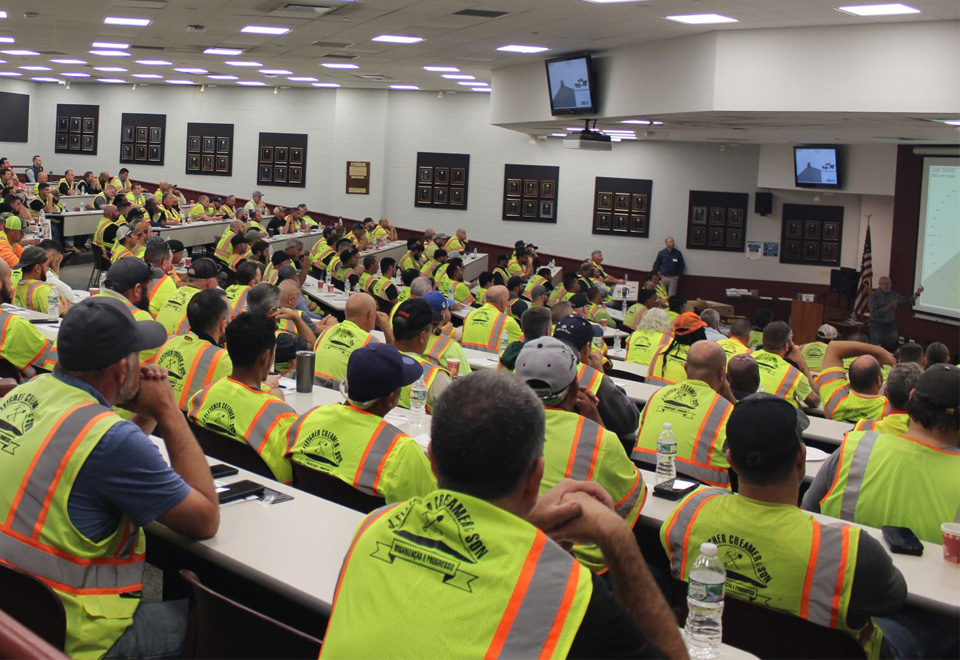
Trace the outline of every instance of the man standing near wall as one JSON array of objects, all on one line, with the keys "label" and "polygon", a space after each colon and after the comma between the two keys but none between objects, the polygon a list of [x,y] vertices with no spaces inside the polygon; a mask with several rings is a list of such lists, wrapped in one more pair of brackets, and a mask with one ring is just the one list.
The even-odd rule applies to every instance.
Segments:
[{"label": "man standing near wall", "polygon": [[673,237],[667,237],[665,241],[665,248],[659,252],[650,272],[660,274],[663,283],[667,290],[668,296],[673,296],[677,294],[680,276],[684,273],[685,265],[682,253],[674,247],[675,242]]},{"label": "man standing near wall", "polygon": [[869,339],[871,344],[879,345],[884,337],[888,335],[898,335],[896,323],[896,308],[901,304],[913,307],[924,288],[919,285],[911,298],[907,298],[897,293],[892,290],[892,282],[889,277],[883,276],[878,281],[878,289],[873,291],[867,299],[867,303],[870,315],[869,322]]}]

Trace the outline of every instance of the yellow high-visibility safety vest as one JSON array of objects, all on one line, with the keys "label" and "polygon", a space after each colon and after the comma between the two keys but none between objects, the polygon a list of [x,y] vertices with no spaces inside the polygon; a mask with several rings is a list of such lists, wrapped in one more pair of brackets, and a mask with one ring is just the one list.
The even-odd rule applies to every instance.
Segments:
[{"label": "yellow high-visibility safety vest", "polygon": [[761,349],[752,349],[749,354],[756,360],[760,374],[760,380],[765,392],[771,393],[786,400],[796,407],[809,396],[812,390],[809,382],[804,374],[777,354]]},{"label": "yellow high-visibility safety vest", "polygon": [[490,303],[485,303],[482,307],[475,309],[468,314],[463,324],[462,343],[463,347],[490,353],[499,353],[499,342],[503,329],[507,331],[508,342],[519,341],[522,335],[519,324],[512,318]]},{"label": "yellow high-visibility safety vest", "polygon": [[872,395],[861,394],[854,391],[851,386],[845,370],[839,366],[822,371],[817,380],[822,398],[822,404],[825,416],[832,420],[850,422],[856,422],[862,419],[870,419],[881,418],[890,411],[889,401],[882,394]]},{"label": "yellow high-visibility safety vest", "polygon": [[221,378],[228,376],[232,371],[232,363],[226,350],[201,339],[191,332],[184,335],[170,338],[162,345],[157,353],[155,361],[157,365],[167,370],[169,382],[181,409],[186,410],[189,400],[196,392]]},{"label": "yellow high-visibility safety vest", "polygon": [[647,383],[663,386],[679,382],[686,379],[685,366],[690,346],[682,344],[671,345],[673,341],[671,336],[671,340],[656,350],[649,364],[648,375],[645,379]]},{"label": "yellow high-visibility safety vest", "polygon": [[326,328],[315,344],[315,379],[325,386],[336,388],[346,376],[348,362],[352,352],[377,340],[369,333],[365,331],[350,320],[345,320],[336,325]]},{"label": "yellow high-visibility safety vest", "polygon": [[170,335],[182,335],[189,331],[189,323],[186,313],[188,305],[193,296],[201,291],[189,285],[184,285],[170,296],[157,313],[156,320],[162,324]]},{"label": "yellow high-visibility safety vest", "polygon": [[[428,393],[428,398],[426,408],[426,413],[432,413],[431,397],[429,393],[432,386],[439,375],[447,372],[443,368],[433,364],[421,356],[405,352],[401,352],[402,354],[412,358],[418,362],[423,369],[423,377]],[[406,409],[410,409],[410,385],[402,387],[398,406]]]},{"label": "yellow high-visibility safety vest", "polygon": [[163,305],[177,290],[177,284],[170,275],[163,274],[161,277],[152,279],[148,289],[149,305],[149,310],[152,315],[156,316]]},{"label": "yellow high-visibility safety vest", "polygon": [[650,364],[658,350],[666,348],[672,339],[672,334],[649,330],[636,330],[628,337],[626,361],[637,364],[646,365]]}]

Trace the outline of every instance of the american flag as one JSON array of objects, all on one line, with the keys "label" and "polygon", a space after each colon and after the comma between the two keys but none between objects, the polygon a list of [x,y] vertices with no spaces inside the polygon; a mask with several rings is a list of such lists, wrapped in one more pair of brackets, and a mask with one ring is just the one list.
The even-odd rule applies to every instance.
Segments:
[{"label": "american flag", "polygon": [[867,309],[867,300],[872,290],[872,249],[870,229],[868,224],[861,264],[861,273],[856,297],[854,305],[854,314],[863,316]]}]

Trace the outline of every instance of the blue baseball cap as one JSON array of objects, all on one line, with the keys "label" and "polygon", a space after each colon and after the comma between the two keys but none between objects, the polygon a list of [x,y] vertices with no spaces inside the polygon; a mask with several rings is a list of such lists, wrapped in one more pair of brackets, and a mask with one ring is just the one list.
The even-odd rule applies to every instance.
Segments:
[{"label": "blue baseball cap", "polygon": [[367,402],[384,397],[402,387],[412,384],[422,375],[423,369],[416,360],[400,353],[394,346],[377,342],[355,350],[349,357],[346,377],[347,397],[356,402]]},{"label": "blue baseball cap", "polygon": [[603,327],[593,324],[583,317],[578,315],[568,315],[560,320],[557,324],[554,331],[554,337],[569,344],[578,351],[593,339],[603,336]]},{"label": "blue baseball cap", "polygon": [[442,292],[435,290],[423,295],[422,299],[428,303],[433,313],[433,317],[434,321],[438,321],[442,320],[442,312],[450,308],[455,302],[444,296]]}]

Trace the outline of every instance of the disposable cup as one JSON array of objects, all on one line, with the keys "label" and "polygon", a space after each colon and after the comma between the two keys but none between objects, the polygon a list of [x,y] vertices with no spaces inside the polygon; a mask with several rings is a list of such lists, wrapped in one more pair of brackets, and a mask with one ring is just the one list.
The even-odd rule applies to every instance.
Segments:
[{"label": "disposable cup", "polygon": [[960,523],[943,523],[941,526],[943,546],[943,555],[945,560],[951,563],[960,564]]}]

